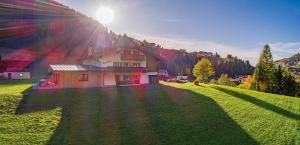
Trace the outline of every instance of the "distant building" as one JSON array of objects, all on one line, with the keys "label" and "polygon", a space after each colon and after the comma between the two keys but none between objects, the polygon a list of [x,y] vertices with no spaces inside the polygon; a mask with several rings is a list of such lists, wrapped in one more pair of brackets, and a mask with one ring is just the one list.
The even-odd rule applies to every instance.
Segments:
[{"label": "distant building", "polygon": [[230,78],[230,81],[235,82],[233,83],[239,84],[243,82],[247,77],[247,75],[240,75],[233,78]]},{"label": "distant building", "polygon": [[165,69],[159,69],[158,71],[158,75],[160,79],[165,79],[169,77],[169,74],[167,70]]},{"label": "distant building", "polygon": [[31,61],[17,60],[1,60],[0,58],[0,79],[6,79],[10,80],[15,79],[30,79],[30,69]]},{"label": "distant building", "polygon": [[176,79],[179,80],[188,80],[188,76],[176,76]]}]

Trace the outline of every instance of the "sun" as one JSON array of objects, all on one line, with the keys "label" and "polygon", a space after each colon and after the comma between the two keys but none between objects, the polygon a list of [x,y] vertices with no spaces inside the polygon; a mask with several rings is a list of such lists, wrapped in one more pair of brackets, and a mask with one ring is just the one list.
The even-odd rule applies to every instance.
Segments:
[{"label": "sun", "polygon": [[113,22],[114,18],[114,10],[112,8],[105,6],[100,7],[96,12],[95,17],[96,20],[105,25],[107,25]]}]

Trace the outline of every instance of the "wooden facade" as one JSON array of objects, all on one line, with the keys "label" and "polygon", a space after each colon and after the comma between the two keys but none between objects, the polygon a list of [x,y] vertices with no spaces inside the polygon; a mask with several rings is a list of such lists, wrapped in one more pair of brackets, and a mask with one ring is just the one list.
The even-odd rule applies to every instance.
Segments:
[{"label": "wooden facade", "polygon": [[[54,71],[51,75],[50,80],[55,83],[56,86],[54,87],[63,88],[81,88],[98,87],[102,87],[104,86],[103,81],[103,73],[99,72],[74,72],[70,71],[60,72],[56,72]],[[85,80],[81,80],[81,76],[83,75],[87,75],[89,79]]]}]

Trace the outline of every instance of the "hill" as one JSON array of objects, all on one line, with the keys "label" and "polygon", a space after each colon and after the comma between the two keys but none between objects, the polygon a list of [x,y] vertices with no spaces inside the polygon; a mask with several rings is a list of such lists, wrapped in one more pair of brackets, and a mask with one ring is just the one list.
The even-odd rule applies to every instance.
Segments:
[{"label": "hill", "polygon": [[225,86],[213,85],[194,86],[190,83],[184,84],[166,83],[156,86],[127,87],[77,90],[63,90],[33,91],[27,90],[30,86],[31,82],[0,82],[0,144],[49,144],[53,145],[74,144],[196,144],[299,144],[300,138],[299,134],[300,124],[300,102],[299,98],[271,94],[239,89]]},{"label": "hill", "polygon": [[300,76],[300,53],[298,53],[288,58],[286,58],[276,61],[276,63],[281,65],[285,68],[289,68],[287,69],[291,70],[292,73],[297,76]]},{"label": "hill", "polygon": [[[253,69],[249,62],[234,58],[230,60],[220,59],[219,55],[213,55],[209,52],[195,52],[189,53],[179,50],[172,50],[164,49],[159,45],[145,41],[139,41],[124,34],[120,35],[107,30],[102,24],[76,11],[53,0],[24,1],[14,0],[5,0],[0,2],[0,7],[1,11],[0,15],[1,19],[0,26],[0,55],[2,59],[12,59],[16,58],[21,59],[31,60],[33,68],[33,76],[40,75],[47,72],[48,64],[63,63],[65,64],[76,63],[81,59],[87,56],[89,52],[95,53],[99,53],[104,50],[115,47],[143,47],[149,52],[159,56],[163,57],[163,62],[160,66],[167,69],[173,75],[184,74],[182,67],[187,71],[192,69],[194,65],[201,57],[210,57],[214,62],[217,76],[223,73],[227,73],[231,76],[251,73]],[[179,65],[171,64],[175,62]],[[225,64],[226,67],[222,68]],[[219,70],[225,70],[223,72]]]},{"label": "hill", "polygon": [[177,75],[177,74],[190,76],[192,79],[192,71],[196,63],[203,58],[206,58],[210,60],[213,66],[215,71],[215,76],[214,74],[215,79],[218,79],[221,75],[222,74],[228,74],[229,76],[234,78],[234,77],[242,75],[251,75],[254,69],[254,68],[250,63],[248,60],[243,60],[235,56],[230,55],[230,54],[223,58],[217,53],[207,52],[202,51],[194,52],[186,52],[185,50],[163,49],[159,49],[160,55],[162,58],[164,62],[165,67],[171,75]]}]

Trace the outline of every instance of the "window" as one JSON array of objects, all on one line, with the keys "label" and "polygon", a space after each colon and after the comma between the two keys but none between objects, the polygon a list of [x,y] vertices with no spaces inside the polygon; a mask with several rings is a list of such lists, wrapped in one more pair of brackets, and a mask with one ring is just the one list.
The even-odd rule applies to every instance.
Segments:
[{"label": "window", "polygon": [[140,79],[140,76],[138,75],[123,75],[123,81],[127,81],[138,80]]},{"label": "window", "polygon": [[139,75],[133,75],[133,80],[139,80]]},{"label": "window", "polygon": [[125,62],[113,62],[113,67],[141,67],[141,64],[139,63]]},{"label": "window", "polygon": [[129,81],[130,79],[131,78],[127,75],[123,75],[123,80],[125,81]]},{"label": "window", "polygon": [[113,62],[113,67],[120,67],[120,63],[118,62]]},{"label": "window", "polygon": [[140,63],[136,63],[136,67],[140,67]]},{"label": "window", "polygon": [[124,54],[131,54],[131,51],[129,50],[124,50]]},{"label": "window", "polygon": [[80,77],[79,81],[88,81],[88,74],[81,74]]},{"label": "window", "polygon": [[124,65],[124,67],[128,67],[129,66],[127,62],[125,62]]},{"label": "window", "polygon": [[133,54],[138,55],[139,53],[139,51],[137,50],[133,50]]}]

